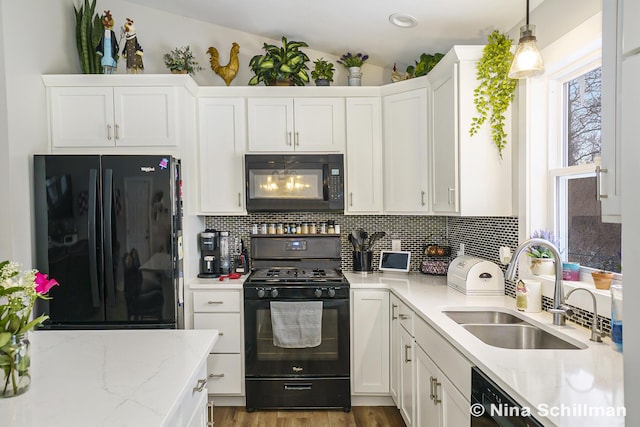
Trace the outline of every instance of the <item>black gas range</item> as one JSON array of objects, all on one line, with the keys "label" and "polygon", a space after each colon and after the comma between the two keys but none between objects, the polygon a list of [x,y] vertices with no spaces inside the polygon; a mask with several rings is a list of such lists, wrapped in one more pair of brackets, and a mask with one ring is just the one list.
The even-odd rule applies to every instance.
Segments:
[{"label": "black gas range", "polygon": [[[350,355],[349,284],[340,270],[341,252],[339,235],[267,236],[251,237],[252,272],[244,284],[245,340],[245,382],[247,410],[262,409],[339,408],[350,411]],[[282,345],[279,336],[282,332],[274,318],[287,315],[286,333],[289,340],[298,336],[305,338],[292,345]],[[309,323],[313,326],[310,338]]]}]

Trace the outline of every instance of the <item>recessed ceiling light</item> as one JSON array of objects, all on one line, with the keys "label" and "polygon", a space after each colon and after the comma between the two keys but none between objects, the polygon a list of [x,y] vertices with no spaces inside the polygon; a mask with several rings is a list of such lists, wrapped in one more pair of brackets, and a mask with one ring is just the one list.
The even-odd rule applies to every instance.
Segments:
[{"label": "recessed ceiling light", "polygon": [[394,25],[398,27],[405,28],[411,28],[417,26],[418,22],[415,17],[407,14],[401,13],[395,13],[389,16],[389,22]]}]

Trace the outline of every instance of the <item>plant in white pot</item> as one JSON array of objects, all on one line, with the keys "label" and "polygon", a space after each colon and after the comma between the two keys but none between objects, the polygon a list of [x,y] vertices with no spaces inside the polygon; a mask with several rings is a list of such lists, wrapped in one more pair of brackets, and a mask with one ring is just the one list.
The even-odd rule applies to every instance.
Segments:
[{"label": "plant in white pot", "polygon": [[[547,248],[543,246],[537,246],[535,245],[528,248],[527,255],[532,258],[531,261],[531,271],[533,275],[555,275],[555,260],[551,251]],[[548,230],[541,229],[539,230],[535,230],[531,236],[531,238],[538,238],[546,240],[552,244],[557,248],[559,247],[559,243],[556,239],[553,232]]]}]

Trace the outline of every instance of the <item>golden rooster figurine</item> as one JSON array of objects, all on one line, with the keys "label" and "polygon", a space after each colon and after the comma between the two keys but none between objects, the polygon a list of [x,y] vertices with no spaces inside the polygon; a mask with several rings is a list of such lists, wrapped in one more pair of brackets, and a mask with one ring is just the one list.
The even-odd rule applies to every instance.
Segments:
[{"label": "golden rooster figurine", "polygon": [[239,63],[238,54],[241,47],[234,41],[230,53],[229,63],[225,66],[221,66],[219,63],[219,51],[214,47],[210,47],[206,52],[211,56],[210,63],[212,70],[224,80],[228,87],[237,74],[239,69]]}]

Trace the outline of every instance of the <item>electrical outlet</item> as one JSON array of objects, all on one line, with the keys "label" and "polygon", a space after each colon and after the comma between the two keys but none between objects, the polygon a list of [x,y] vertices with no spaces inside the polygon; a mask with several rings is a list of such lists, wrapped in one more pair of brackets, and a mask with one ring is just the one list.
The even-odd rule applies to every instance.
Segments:
[{"label": "electrical outlet", "polygon": [[465,245],[464,243],[460,243],[459,250],[457,254],[459,256],[463,256],[465,253]]},{"label": "electrical outlet", "polygon": [[401,240],[399,239],[392,239],[392,250],[395,251],[401,251]]}]

